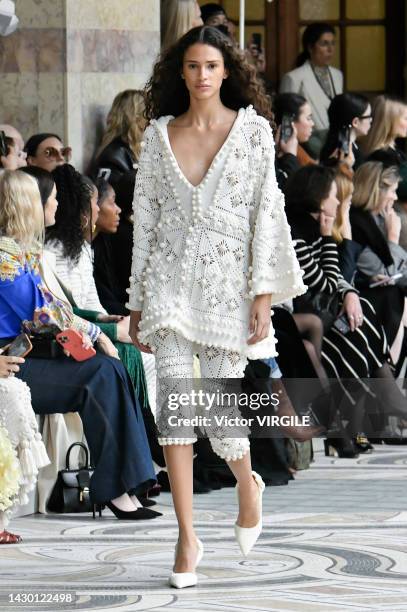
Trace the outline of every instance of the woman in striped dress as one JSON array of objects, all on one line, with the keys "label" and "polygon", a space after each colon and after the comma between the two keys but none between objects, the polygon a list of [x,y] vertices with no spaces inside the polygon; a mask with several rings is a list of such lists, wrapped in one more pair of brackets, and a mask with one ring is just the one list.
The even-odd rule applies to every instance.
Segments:
[{"label": "woman in striped dress", "polygon": [[388,350],[385,334],[372,306],[367,300],[360,298],[356,289],[344,278],[339,265],[339,257],[337,244],[332,234],[338,206],[337,189],[334,170],[317,166],[308,166],[299,170],[288,182],[286,192],[287,211],[293,237],[296,241],[296,253],[304,274],[304,281],[308,286],[308,294],[295,299],[294,306],[296,312],[316,312],[324,321],[324,335],[322,349],[322,363],[330,378],[337,379],[347,409],[348,429],[353,438],[353,445],[357,452],[363,452],[371,448],[363,432],[365,421],[364,400],[371,398],[365,378],[386,378],[386,383],[390,383],[394,400],[388,408],[393,414],[406,417],[405,399],[397,394],[397,387],[387,364]]}]

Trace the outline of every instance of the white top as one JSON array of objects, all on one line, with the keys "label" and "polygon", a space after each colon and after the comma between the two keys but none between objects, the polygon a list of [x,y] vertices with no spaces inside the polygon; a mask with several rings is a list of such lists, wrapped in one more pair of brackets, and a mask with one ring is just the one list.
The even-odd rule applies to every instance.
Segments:
[{"label": "white top", "polygon": [[[303,65],[289,72],[283,76],[280,86],[280,93],[296,93],[301,95],[306,98],[311,107],[316,130],[323,130],[329,128],[329,120],[327,111],[330,105],[331,101],[319,83],[312,69],[311,63],[307,60]],[[343,93],[343,75],[341,71],[333,67],[329,67],[335,94],[336,95]]]},{"label": "white top", "polygon": [[250,107],[240,110],[228,136],[201,183],[195,187],[184,176],[170,147],[167,126],[171,116],[153,120],[146,130],[136,181],[134,201],[134,242],[128,308],[142,311],[139,340],[152,345],[152,333],[160,328],[170,328],[192,341],[235,351],[252,359],[276,356],[274,332],[271,326],[269,337],[254,345],[247,345],[250,306],[255,295],[271,293],[274,304],[306,292],[284,211],[284,198],[277,185],[274,164],[274,144],[270,124]]},{"label": "white top", "polygon": [[54,240],[47,243],[45,253],[50,252],[54,257],[48,257],[47,260],[64,289],[71,293],[74,303],[78,308],[95,311],[106,314],[106,310],[101,305],[93,275],[93,254],[90,246],[86,241],[83,245],[78,263],[73,263],[72,260],[64,256],[62,244],[58,241]]}]

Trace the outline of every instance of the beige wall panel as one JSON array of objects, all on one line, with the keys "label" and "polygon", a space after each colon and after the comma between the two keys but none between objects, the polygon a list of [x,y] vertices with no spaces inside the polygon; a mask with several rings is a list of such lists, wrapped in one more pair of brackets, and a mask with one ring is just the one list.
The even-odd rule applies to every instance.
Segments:
[{"label": "beige wall panel", "polygon": [[57,75],[52,74],[40,73],[38,80],[38,132],[55,132],[63,138],[65,134],[64,117],[64,109],[65,105],[64,94],[64,76],[62,73]]},{"label": "beige wall panel", "polygon": [[66,0],[67,6],[67,20],[68,28],[85,29],[101,29],[137,30],[159,31],[159,0],[116,0]]},{"label": "beige wall panel", "polygon": [[20,28],[60,28],[64,27],[65,21],[65,0],[15,0],[16,9],[16,13],[20,21]]}]

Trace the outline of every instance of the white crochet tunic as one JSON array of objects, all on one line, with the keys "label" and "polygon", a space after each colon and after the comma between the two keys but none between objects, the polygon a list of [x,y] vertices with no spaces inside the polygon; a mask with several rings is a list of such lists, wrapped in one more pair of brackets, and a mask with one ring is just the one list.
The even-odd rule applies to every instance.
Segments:
[{"label": "white crochet tunic", "polygon": [[255,295],[271,293],[273,305],[301,294],[306,291],[284,210],[284,198],[277,185],[274,164],[274,144],[270,124],[250,107],[241,109],[227,138],[201,183],[194,187],[184,176],[171,149],[166,125],[174,117],[168,116],[152,121],[145,132],[134,194],[134,242],[128,308],[142,311],[139,340],[153,346],[152,333],[161,328],[169,328],[181,334],[188,340],[237,352],[252,359],[276,356],[274,331],[271,326],[268,338],[254,345],[247,345],[250,306]]}]

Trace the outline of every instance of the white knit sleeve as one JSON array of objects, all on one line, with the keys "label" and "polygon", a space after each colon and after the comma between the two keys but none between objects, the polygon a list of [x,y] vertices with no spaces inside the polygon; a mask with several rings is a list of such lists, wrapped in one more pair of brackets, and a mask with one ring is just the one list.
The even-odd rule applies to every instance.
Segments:
[{"label": "white knit sleeve", "polygon": [[156,244],[156,227],[159,219],[160,211],[157,190],[156,166],[159,158],[159,143],[154,126],[148,126],[144,134],[144,139],[142,143],[142,152],[140,156],[135,186],[133,205],[134,226],[133,239],[132,269],[130,279],[129,300],[126,306],[131,310],[141,310],[144,298],[145,276],[149,258],[153,251]]},{"label": "white knit sleeve", "polygon": [[262,131],[263,147],[263,165],[257,199],[255,203],[254,233],[252,244],[252,260],[251,297],[262,294],[272,294],[272,305],[302,294],[307,290],[303,282],[301,269],[298,262],[284,208],[284,197],[277,184],[274,164],[275,160],[274,141],[270,126],[263,120]]}]

